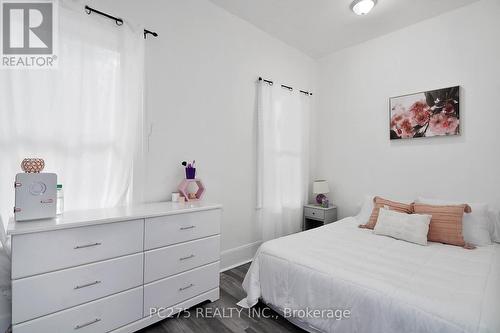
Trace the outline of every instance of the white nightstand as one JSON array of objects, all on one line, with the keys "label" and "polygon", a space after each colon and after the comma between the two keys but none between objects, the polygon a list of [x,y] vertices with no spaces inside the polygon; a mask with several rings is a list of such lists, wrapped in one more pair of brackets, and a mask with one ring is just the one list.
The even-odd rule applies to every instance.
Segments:
[{"label": "white nightstand", "polygon": [[302,230],[307,230],[322,226],[327,224],[332,223],[337,221],[337,208],[335,205],[331,205],[327,208],[324,208],[318,205],[308,204],[304,206],[304,216],[303,221]]}]

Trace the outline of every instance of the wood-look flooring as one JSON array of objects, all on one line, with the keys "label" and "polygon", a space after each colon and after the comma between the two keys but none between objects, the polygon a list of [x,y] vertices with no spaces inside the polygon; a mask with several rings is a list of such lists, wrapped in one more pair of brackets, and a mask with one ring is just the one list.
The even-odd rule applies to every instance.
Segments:
[{"label": "wood-look flooring", "polygon": [[[156,324],[142,330],[138,333],[234,333],[238,332],[253,333],[263,333],[306,332],[295,326],[260,302],[249,314],[248,310],[244,311],[239,315],[232,309],[234,315],[230,316],[231,309],[240,308],[235,304],[246,296],[241,286],[242,282],[250,264],[246,264],[224,272],[220,274],[220,299],[213,303],[205,303],[197,306],[189,310],[189,314],[185,313],[164,320]],[[257,311],[261,311],[265,316],[256,316]],[[209,314],[209,316],[197,316],[197,313]]]}]

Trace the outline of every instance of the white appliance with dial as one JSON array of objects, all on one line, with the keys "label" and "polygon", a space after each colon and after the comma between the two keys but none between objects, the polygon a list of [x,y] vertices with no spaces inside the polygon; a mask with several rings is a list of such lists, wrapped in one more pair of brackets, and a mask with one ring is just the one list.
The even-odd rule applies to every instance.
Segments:
[{"label": "white appliance with dial", "polygon": [[57,217],[56,216],[57,175],[53,173],[19,173],[16,175],[15,188],[15,203],[14,212],[16,221],[22,221]]}]

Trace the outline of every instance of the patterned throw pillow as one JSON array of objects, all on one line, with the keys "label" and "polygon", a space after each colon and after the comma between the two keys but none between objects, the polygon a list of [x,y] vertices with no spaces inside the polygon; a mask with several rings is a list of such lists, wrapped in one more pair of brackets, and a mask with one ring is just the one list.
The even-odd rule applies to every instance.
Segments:
[{"label": "patterned throw pillow", "polygon": [[428,241],[441,243],[465,247],[467,247],[463,237],[463,231],[462,222],[464,213],[469,213],[472,211],[470,206],[466,204],[460,205],[445,205],[441,206],[415,203],[414,206],[415,213],[432,215],[431,224],[430,222],[428,237]]},{"label": "patterned throw pillow", "polygon": [[371,215],[369,220],[367,224],[361,225],[359,226],[360,228],[371,229],[373,230],[377,222],[379,211],[382,208],[402,213],[410,214],[413,213],[413,204],[408,204],[391,201],[380,197],[376,197],[372,200],[374,200],[374,207]]}]

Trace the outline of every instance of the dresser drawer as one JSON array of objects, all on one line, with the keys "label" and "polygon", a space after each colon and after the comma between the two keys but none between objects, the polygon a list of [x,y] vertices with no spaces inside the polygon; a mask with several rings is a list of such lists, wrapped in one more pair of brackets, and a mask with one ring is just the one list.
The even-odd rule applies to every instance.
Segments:
[{"label": "dresser drawer", "polygon": [[142,253],[78,267],[12,281],[12,319],[13,323],[19,323],[62,310],[106,296],[139,286],[143,284],[143,255]]},{"label": "dresser drawer", "polygon": [[152,283],[144,286],[144,316],[148,316],[152,309],[163,308],[167,308],[200,294],[215,288],[219,287],[219,262],[208,265],[190,271],[161,280]]},{"label": "dresser drawer", "polygon": [[143,302],[143,287],[134,289],[79,306],[37,319],[13,326],[13,333],[66,333],[70,332],[87,333],[104,333],[138,320],[143,317],[142,300]]},{"label": "dresser drawer", "polygon": [[157,280],[185,271],[220,260],[220,236],[217,235],[202,239],[179,244],[149,251],[145,253],[144,277],[145,283],[148,283]]},{"label": "dresser drawer", "polygon": [[14,235],[12,239],[12,278],[14,279],[85,264],[139,252],[143,251],[143,236],[144,220],[139,220],[130,221],[52,231],[18,235]]},{"label": "dresser drawer", "polygon": [[325,213],[324,211],[320,209],[316,209],[307,207],[304,208],[304,213],[307,218],[317,219],[322,220],[325,218]]},{"label": "dresser drawer", "polygon": [[218,208],[217,210],[212,210],[166,216],[146,219],[145,224],[145,249],[148,250],[170,245],[196,239],[218,234],[220,233],[220,224],[221,212]]}]

